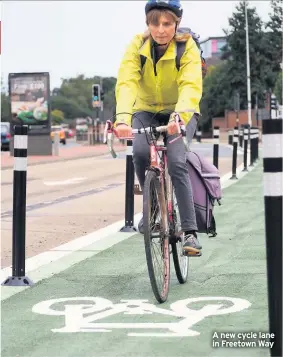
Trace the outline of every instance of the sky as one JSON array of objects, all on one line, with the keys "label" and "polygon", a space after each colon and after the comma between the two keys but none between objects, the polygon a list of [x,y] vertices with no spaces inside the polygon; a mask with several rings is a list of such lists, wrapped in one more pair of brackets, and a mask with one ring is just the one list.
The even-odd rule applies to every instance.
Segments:
[{"label": "sky", "polygon": [[[146,28],[144,10],[146,1],[28,1],[7,1],[3,0],[0,14],[2,25],[2,47],[1,70],[4,84],[7,84],[8,73],[15,72],[50,72],[51,88],[61,86],[61,78],[68,78],[83,74],[87,76],[116,76],[122,56],[127,46],[135,34],[144,32]],[[182,25],[189,27],[200,35],[201,41],[211,36],[224,36],[223,28],[228,29],[228,19],[232,14],[239,1],[202,1],[182,1],[184,12]],[[269,1],[249,1],[250,5],[257,8],[257,12],[263,21],[268,21],[268,14],[271,10]]]}]

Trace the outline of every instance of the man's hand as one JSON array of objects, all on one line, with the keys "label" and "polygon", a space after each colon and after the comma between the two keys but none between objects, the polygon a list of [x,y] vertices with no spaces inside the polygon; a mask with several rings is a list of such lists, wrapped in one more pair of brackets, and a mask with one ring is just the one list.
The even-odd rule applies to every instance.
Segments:
[{"label": "man's hand", "polygon": [[116,132],[118,136],[119,137],[123,138],[123,137],[125,138],[132,137],[132,128],[129,126],[125,124],[118,124],[116,128]]}]

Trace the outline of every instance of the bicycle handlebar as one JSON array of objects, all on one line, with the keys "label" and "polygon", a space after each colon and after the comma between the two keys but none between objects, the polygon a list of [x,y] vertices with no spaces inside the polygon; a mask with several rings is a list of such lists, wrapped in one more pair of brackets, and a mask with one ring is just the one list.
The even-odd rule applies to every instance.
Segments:
[{"label": "bicycle handlebar", "polygon": [[151,133],[150,132],[156,133],[167,132],[167,130],[168,126],[160,126],[158,127],[149,127],[137,129],[132,129],[132,133],[135,134]]},{"label": "bicycle handlebar", "polygon": [[[113,158],[118,157],[113,147],[114,137],[114,133],[117,138],[129,140],[133,140],[133,136],[131,137],[118,137],[118,136],[113,124],[110,120],[107,120],[105,126],[103,143],[108,144],[109,150]],[[188,143],[186,137],[186,130],[185,126],[181,120],[180,121],[179,113],[187,112],[191,112],[195,113],[195,110],[186,110],[181,112],[173,112],[175,115],[175,120],[178,125],[178,137],[171,140],[169,144],[181,138],[182,138],[185,146],[185,149],[188,153],[189,149]],[[135,134],[156,133],[167,132],[168,125],[165,126],[153,127],[152,126],[144,128],[136,129],[132,129],[132,133]]]}]

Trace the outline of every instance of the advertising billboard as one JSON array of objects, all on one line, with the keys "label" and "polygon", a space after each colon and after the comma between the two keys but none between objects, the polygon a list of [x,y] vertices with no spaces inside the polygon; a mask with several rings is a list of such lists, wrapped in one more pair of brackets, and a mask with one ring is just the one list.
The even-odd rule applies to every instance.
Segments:
[{"label": "advertising billboard", "polygon": [[9,73],[9,93],[11,105],[11,128],[15,125],[29,125],[30,133],[35,132],[37,133],[50,132],[50,86],[49,73],[44,72],[40,73]]}]

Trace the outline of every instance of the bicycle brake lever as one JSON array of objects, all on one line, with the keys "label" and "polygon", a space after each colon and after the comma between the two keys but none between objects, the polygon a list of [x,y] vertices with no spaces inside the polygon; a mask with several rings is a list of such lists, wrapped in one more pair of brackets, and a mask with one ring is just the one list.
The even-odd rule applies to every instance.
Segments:
[{"label": "bicycle brake lever", "polygon": [[107,120],[105,126],[104,134],[104,138],[103,142],[108,145],[109,150],[113,158],[117,158],[117,156],[116,152],[115,152],[113,147],[114,137],[114,131],[112,122],[109,120]]},{"label": "bicycle brake lever", "polygon": [[114,136],[113,132],[107,134],[107,141],[109,149],[110,152],[113,158],[117,158],[117,155],[113,148]]},{"label": "bicycle brake lever", "polygon": [[109,120],[107,120],[105,124],[104,132],[103,141],[104,144],[107,144],[108,134],[111,130],[112,132],[112,122]]}]

